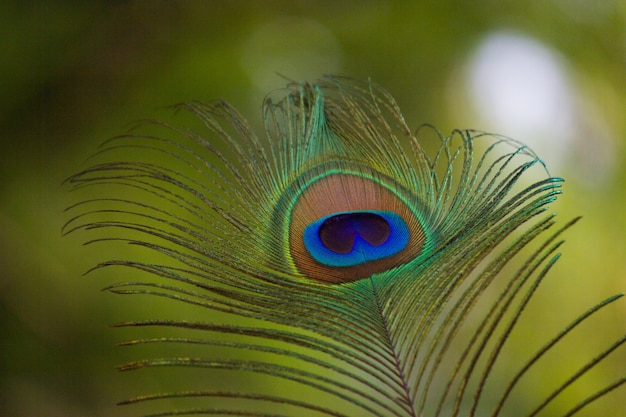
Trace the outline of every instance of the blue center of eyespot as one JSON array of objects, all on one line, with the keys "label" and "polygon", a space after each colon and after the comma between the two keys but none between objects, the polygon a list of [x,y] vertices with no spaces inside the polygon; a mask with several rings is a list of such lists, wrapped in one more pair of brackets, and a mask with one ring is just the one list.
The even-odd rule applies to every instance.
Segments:
[{"label": "blue center of eyespot", "polygon": [[409,240],[409,228],[400,216],[393,212],[373,210],[369,211],[339,212],[323,217],[311,223],[304,231],[304,245],[312,257],[317,261],[325,265],[342,267],[353,266],[369,261],[385,258],[396,254],[405,248]]}]

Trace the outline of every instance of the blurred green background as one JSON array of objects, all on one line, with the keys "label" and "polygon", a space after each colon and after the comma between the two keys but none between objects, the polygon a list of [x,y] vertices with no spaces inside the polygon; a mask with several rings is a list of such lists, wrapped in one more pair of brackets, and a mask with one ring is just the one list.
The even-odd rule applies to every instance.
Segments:
[{"label": "blurred green background", "polygon": [[[111,323],[136,318],[137,311],[150,312],[150,305],[98,291],[120,277],[81,275],[104,256],[98,249],[80,247],[86,236],[61,237],[60,229],[69,216],[62,210],[74,201],[61,182],[77,170],[103,140],[125,131],[129,123],[145,117],[169,118],[169,104],[195,99],[226,98],[259,127],[261,100],[266,93],[286,83],[277,73],[296,79],[314,79],[327,72],[372,80],[388,89],[399,103],[411,127],[428,121],[446,133],[455,128],[475,128],[509,135],[529,144],[545,159],[552,174],[566,177],[565,194],[555,206],[563,220],[581,214],[585,219],[567,234],[565,254],[544,286],[537,319],[553,330],[605,297],[626,290],[626,1],[556,0],[494,1],[393,2],[389,1],[228,1],[11,1],[0,4],[1,85],[0,124],[0,417],[133,415],[133,409],[114,407],[115,402],[138,392],[128,385],[139,382],[113,369],[129,355],[114,345],[130,333],[106,327]],[[622,301],[604,311],[570,343],[581,364],[626,332],[626,302]],[[592,391],[626,373],[626,356],[622,347],[580,390]],[[587,416],[626,416],[623,387],[579,414]]]}]

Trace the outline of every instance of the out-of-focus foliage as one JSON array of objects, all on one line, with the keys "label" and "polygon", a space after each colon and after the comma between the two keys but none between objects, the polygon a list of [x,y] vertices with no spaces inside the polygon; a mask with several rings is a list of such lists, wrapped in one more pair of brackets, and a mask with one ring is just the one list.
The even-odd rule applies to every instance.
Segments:
[{"label": "out-of-focus foliage", "polygon": [[[57,1],[4,2],[0,7],[1,46],[0,159],[0,416],[35,416],[131,415],[133,410],[112,405],[130,394],[129,384],[158,387],[160,374],[118,375],[113,366],[135,354],[114,344],[126,338],[125,330],[108,330],[108,323],[154,315],[151,303],[129,305],[128,299],[100,293],[97,289],[120,279],[105,270],[81,279],[80,274],[107,257],[99,247],[79,248],[84,236],[60,237],[60,229],[67,217],[62,210],[73,201],[61,184],[103,140],[122,132],[128,124],[144,117],[169,119],[172,112],[164,107],[184,100],[226,97],[258,126],[262,97],[286,82],[278,73],[294,79],[313,79],[326,72],[341,73],[361,79],[370,77],[395,96],[412,126],[428,121],[446,132],[459,126],[490,130],[495,126],[473,106],[472,89],[467,84],[468,66],[482,42],[494,33],[512,33],[542,45],[557,56],[576,105],[575,115],[585,119],[560,147],[545,147],[563,155],[544,155],[547,162],[559,157],[558,174],[566,178],[565,194],[556,206],[564,220],[580,213],[585,219],[569,233],[564,257],[546,281],[531,313],[543,330],[527,329],[528,337],[548,337],[586,307],[626,288],[626,192],[626,5],[621,1],[522,1],[442,2],[306,1],[292,2],[150,1],[87,2]],[[572,357],[589,358],[626,331],[626,303],[620,302],[600,314],[571,344]],[[587,391],[623,374],[624,350],[612,361],[594,371],[590,380],[573,388]],[[626,415],[622,389],[585,410],[581,415]],[[545,379],[567,374],[567,370],[557,369]]]}]

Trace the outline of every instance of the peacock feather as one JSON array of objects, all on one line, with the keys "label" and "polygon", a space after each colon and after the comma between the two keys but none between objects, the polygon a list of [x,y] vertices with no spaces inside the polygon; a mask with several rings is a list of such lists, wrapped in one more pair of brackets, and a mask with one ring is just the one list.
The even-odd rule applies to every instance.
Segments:
[{"label": "peacock feather", "polygon": [[518,395],[542,360],[586,319],[622,295],[611,297],[585,312],[541,346],[523,352],[514,364],[505,361],[520,320],[545,276],[558,259],[563,234],[577,219],[558,226],[548,207],[558,196],[563,179],[550,177],[539,157],[515,140],[470,130],[458,130],[446,137],[429,125],[412,134],[393,98],[379,86],[328,76],[315,84],[294,82],[266,98],[263,108],[265,134],[259,137],[243,117],[225,101],[188,103],[178,106],[199,124],[194,128],[181,128],[158,122],[143,123],[140,132],[109,139],[92,159],[92,165],[68,179],[75,191],[88,194],[70,209],[73,214],[64,231],[91,230],[99,234],[88,243],[131,244],[130,256],[102,262],[93,269],[122,267],[140,278],[111,285],[108,290],[118,294],[149,295],[198,312],[190,320],[165,318],[126,322],[116,325],[154,333],[122,344],[159,347],[168,354],[126,363],[121,370],[164,367],[170,371],[184,367],[190,378],[161,393],[139,392],[128,403],[176,408],[148,415],[328,416],[499,416],[572,415],[626,381],[624,377],[545,415],[565,390],[624,343],[623,337],[533,402],[521,403]]}]

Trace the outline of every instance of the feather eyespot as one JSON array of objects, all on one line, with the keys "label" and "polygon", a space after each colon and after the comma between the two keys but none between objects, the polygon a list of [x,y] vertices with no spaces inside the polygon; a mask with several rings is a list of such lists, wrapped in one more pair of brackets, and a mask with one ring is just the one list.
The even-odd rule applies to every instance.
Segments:
[{"label": "feather eyespot", "polygon": [[289,227],[289,244],[291,256],[297,269],[309,279],[329,283],[341,283],[359,280],[398,266],[414,259],[422,253],[426,239],[424,228],[413,210],[394,190],[393,185],[386,184],[372,175],[357,171],[353,173],[333,173],[314,180],[299,193],[292,210]]},{"label": "feather eyespot", "polygon": [[406,247],[409,240],[409,231],[407,226],[400,216],[392,212],[372,211],[355,211],[338,213],[323,217],[310,224],[304,231],[304,245],[313,258],[320,263],[331,266],[342,267],[357,265],[364,262],[385,258],[396,254]]},{"label": "feather eyespot", "polygon": [[341,213],[323,218],[314,223],[305,230],[305,240],[306,238],[306,231],[313,227],[321,243],[330,250],[335,253],[346,254],[352,252],[355,247],[355,242],[358,247],[360,242],[366,243],[370,246],[378,247],[388,241],[391,233],[391,228],[389,223],[383,214],[378,214],[371,212],[356,212],[352,213]]}]

